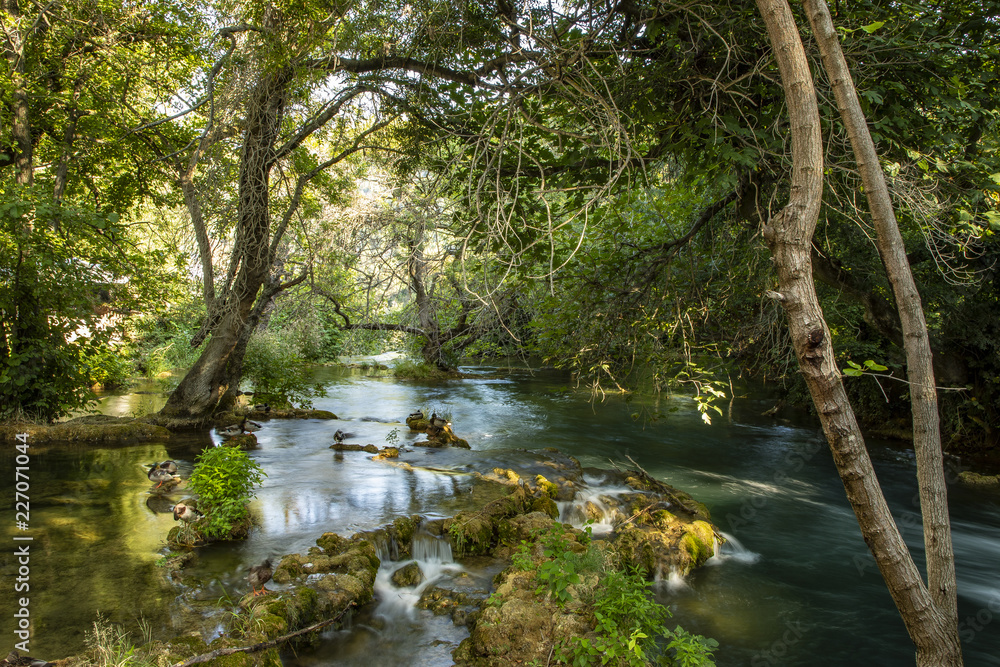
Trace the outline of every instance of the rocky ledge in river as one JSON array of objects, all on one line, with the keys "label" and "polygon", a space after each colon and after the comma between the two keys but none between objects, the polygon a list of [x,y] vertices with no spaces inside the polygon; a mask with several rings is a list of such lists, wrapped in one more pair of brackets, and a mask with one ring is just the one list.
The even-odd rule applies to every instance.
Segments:
[{"label": "rocky ledge in river", "polygon": [[[376,576],[384,558],[400,563],[391,579],[397,588],[415,587],[426,576],[412,560],[415,534],[447,542],[459,562],[489,563],[497,571],[492,590],[455,589],[450,581],[437,581],[423,591],[418,607],[450,616],[455,624],[469,627],[470,635],[453,653],[457,665],[495,666],[546,661],[553,650],[575,638],[594,638],[598,631],[593,598],[608,571],[637,570],[651,580],[671,572],[687,572],[705,562],[713,553],[716,535],[706,508],[688,495],[637,470],[587,471],[590,482],[599,473],[609,487],[608,495],[594,495],[577,460],[554,452],[538,454],[538,460],[515,469],[497,468],[479,474],[471,496],[491,499],[476,510],[461,512],[450,518],[401,517],[383,528],[346,537],[326,532],[306,554],[286,554],[274,568],[273,585],[263,596],[245,596],[225,633],[208,645],[191,640],[188,655],[277,640],[373,601]],[[590,532],[559,522],[560,504],[615,527],[602,539],[592,538]],[[580,579],[556,591],[539,574],[556,568],[555,560],[570,554],[580,568]],[[217,658],[210,662],[235,666],[276,662],[275,648],[255,657],[243,653]],[[185,583],[184,562],[176,562],[172,577],[175,583]],[[298,643],[316,641],[316,632],[294,638]]]}]

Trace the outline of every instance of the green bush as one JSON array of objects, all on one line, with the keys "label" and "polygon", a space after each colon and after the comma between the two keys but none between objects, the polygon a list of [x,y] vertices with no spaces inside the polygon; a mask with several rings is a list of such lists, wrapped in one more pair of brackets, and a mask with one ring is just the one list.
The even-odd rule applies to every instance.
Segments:
[{"label": "green bush", "polygon": [[254,334],[247,347],[243,369],[243,379],[251,384],[257,401],[267,402],[276,407],[291,405],[296,403],[304,407],[310,407],[312,398],[323,395],[323,386],[311,380],[311,371],[295,342],[280,332],[268,331]]},{"label": "green bush", "polygon": [[267,475],[249,456],[246,452],[234,447],[220,446],[209,448],[197,457],[190,481],[190,488],[198,495],[199,509],[206,517],[198,522],[199,532],[210,538],[226,538],[250,521],[248,503],[254,496],[254,490]]}]

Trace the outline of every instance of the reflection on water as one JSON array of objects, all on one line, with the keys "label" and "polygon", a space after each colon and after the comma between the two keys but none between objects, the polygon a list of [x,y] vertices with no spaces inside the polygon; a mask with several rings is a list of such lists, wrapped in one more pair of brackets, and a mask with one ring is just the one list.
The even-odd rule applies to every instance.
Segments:
[{"label": "reflection on water", "polygon": [[[193,571],[203,586],[183,594],[161,579],[156,563],[162,541],[174,521],[164,509],[172,499],[151,497],[143,465],[168,458],[179,461],[185,478],[198,451],[218,440],[210,433],[127,447],[32,449],[31,494],[33,654],[59,658],[82,649],[82,634],[100,610],[123,623],[146,617],[161,634],[178,633],[198,614],[199,601],[245,593],[247,566],[271,555],[306,551],[324,531],[351,533],[380,526],[401,514],[450,515],[475,504],[471,470],[535,459],[528,451],[552,446],[590,466],[605,468],[630,456],[650,472],[707,503],[719,528],[731,538],[717,559],[679,585],[657,587],[657,594],[687,629],[719,639],[719,665],[785,665],[854,664],[861,655],[867,664],[912,664],[912,645],[866,548],[819,430],[810,423],[781,423],[758,416],[771,402],[750,399],[734,402],[731,419],[704,426],[689,399],[608,400],[592,405],[556,373],[498,375],[480,367],[469,378],[430,385],[330,372],[328,394],[315,405],[337,413],[339,421],[269,421],[257,434],[260,446],[250,453],[268,474],[253,506],[261,525],[245,543],[216,545],[201,550]],[[1000,498],[960,487],[950,488],[962,619],[979,617],[982,630],[963,637],[968,665],[1000,665],[1000,588],[996,567],[1000,546]],[[449,652],[467,632],[449,619],[408,607],[413,622],[386,622],[373,608],[357,615],[353,631],[329,631],[313,653],[285,657],[296,665],[371,664],[370,657],[393,645],[400,664],[450,664]],[[870,443],[874,461],[907,542],[922,561],[922,537],[913,502],[916,486],[912,453],[886,444]],[[401,421],[418,408],[450,415],[457,434],[471,442],[473,450],[433,450],[413,446],[424,435],[411,433]],[[400,461],[372,461],[365,452],[334,452],[328,448],[338,427],[352,434],[352,442],[382,445],[395,439],[403,451]],[[13,491],[5,484],[0,509],[0,538],[12,545]],[[7,548],[0,557],[4,581],[10,581],[15,565]],[[587,479],[594,506],[602,502],[599,478]],[[13,470],[13,451],[0,452],[0,471]],[[655,423],[633,418],[635,413],[668,415]],[[0,624],[6,637],[12,628],[9,615]]]}]

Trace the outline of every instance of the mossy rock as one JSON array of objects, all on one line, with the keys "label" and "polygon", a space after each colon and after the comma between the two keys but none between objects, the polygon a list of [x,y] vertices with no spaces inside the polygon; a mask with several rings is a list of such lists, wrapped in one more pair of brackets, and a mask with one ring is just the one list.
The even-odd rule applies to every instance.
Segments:
[{"label": "mossy rock", "polygon": [[559,486],[552,482],[542,475],[536,475],[535,481],[540,491],[551,498],[556,498],[559,494]]},{"label": "mossy rock", "polygon": [[391,577],[392,584],[398,588],[415,587],[427,579],[417,562],[412,562],[394,571]]},{"label": "mossy rock", "polygon": [[498,537],[501,544],[512,547],[518,545],[522,540],[532,541],[539,535],[549,532],[555,522],[547,512],[537,511],[501,520],[498,524]]},{"label": "mossy rock", "polygon": [[490,521],[478,513],[468,512],[462,512],[446,523],[449,541],[455,553],[460,556],[488,554],[492,546],[494,531],[494,526]]},{"label": "mossy rock", "polygon": [[254,449],[258,447],[258,441],[256,435],[253,433],[243,433],[243,434],[232,436],[225,439],[222,444],[226,446],[235,447],[242,449]]},{"label": "mossy rock", "polygon": [[958,479],[964,484],[971,486],[986,488],[996,488],[1000,489],[1000,475],[987,475],[969,471],[964,471],[958,474]]},{"label": "mossy rock", "polygon": [[303,576],[305,572],[300,554],[291,554],[283,557],[278,565],[273,572],[272,579],[275,583],[282,584],[288,583]]},{"label": "mossy rock", "polygon": [[534,512],[542,512],[554,519],[558,519],[560,514],[559,508],[554,500],[548,496],[543,496],[532,500],[531,505],[531,510]]},{"label": "mossy rock", "polygon": [[342,551],[346,548],[350,541],[336,533],[329,532],[324,534],[316,540],[316,544],[327,553],[338,553]]},{"label": "mossy rock", "polygon": [[409,555],[413,536],[417,528],[417,520],[413,517],[397,517],[393,522],[389,530],[390,537],[395,540],[401,552]]},{"label": "mossy rock", "polygon": [[171,433],[167,428],[145,421],[129,418],[120,418],[101,415],[92,415],[50,425],[26,424],[7,424],[0,426],[0,442],[15,442],[17,434],[28,433],[31,445],[53,442],[70,442],[127,444],[145,441],[170,439]]},{"label": "mossy rock", "polygon": [[367,444],[362,448],[365,452],[373,454],[377,454],[379,450],[377,446],[373,444]]},{"label": "mossy rock", "polygon": [[328,448],[338,451],[362,451],[364,448],[364,446],[357,444],[335,443]]},{"label": "mossy rock", "polygon": [[683,570],[685,574],[695,567],[699,567],[714,555],[714,531],[711,525],[704,521],[698,520],[689,525],[680,543],[681,547],[690,557],[690,561]]},{"label": "mossy rock", "polygon": [[411,418],[407,418],[406,421],[407,426],[412,430],[416,431],[425,432],[430,424],[429,420],[425,418],[421,419]]},{"label": "mossy rock", "polygon": [[[279,650],[275,648],[271,648],[264,651],[253,653],[236,653],[218,657],[204,663],[202,663],[210,667],[282,667],[282,663]],[[211,648],[228,648],[228,646],[216,646],[214,641]]]},{"label": "mossy rock", "polygon": [[387,446],[382,448],[374,458],[379,459],[399,458],[399,450],[397,447]]}]

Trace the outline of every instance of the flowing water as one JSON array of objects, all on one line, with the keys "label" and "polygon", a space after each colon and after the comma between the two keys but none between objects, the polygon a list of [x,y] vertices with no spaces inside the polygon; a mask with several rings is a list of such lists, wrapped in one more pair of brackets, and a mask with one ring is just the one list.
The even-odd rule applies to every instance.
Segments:
[{"label": "flowing water", "polygon": [[[682,580],[676,573],[663,572],[656,593],[684,628],[719,640],[719,665],[913,665],[912,646],[860,533],[819,430],[808,418],[797,424],[759,416],[774,402],[763,397],[738,399],[708,427],[686,397],[589,402],[558,373],[466,368],[467,379],[429,384],[330,372],[327,394],[315,406],[337,413],[339,421],[271,420],[257,433],[259,447],[249,452],[268,474],[253,506],[261,525],[245,543],[203,547],[191,568],[197,585],[180,590],[165,580],[157,563],[165,534],[174,524],[168,507],[184,494],[150,495],[143,465],[172,457],[186,478],[198,452],[219,440],[207,433],[121,447],[37,446],[30,448],[30,528],[22,534],[15,529],[13,486],[5,483],[0,508],[0,539],[12,546],[15,534],[32,536],[30,571],[31,654],[51,658],[82,651],[84,635],[98,612],[132,627],[143,617],[157,637],[197,630],[210,639],[226,620],[206,609],[220,599],[236,600],[247,591],[246,568],[270,556],[306,551],[323,532],[352,533],[381,526],[400,515],[448,516],[478,504],[472,472],[496,465],[531,465],[543,448],[554,447],[589,466],[606,469],[631,457],[649,472],[706,503],[727,541],[708,565]],[[450,652],[467,634],[465,628],[415,605],[422,592],[432,586],[482,593],[497,569],[486,561],[454,562],[440,541],[423,535],[413,553],[426,579],[413,587],[391,585],[391,575],[410,561],[393,559],[389,546],[376,584],[378,601],[355,616],[349,628],[328,631],[314,651],[285,656],[286,665],[450,665]],[[950,486],[964,648],[968,665],[1000,665],[1000,494]],[[923,558],[913,453],[892,443],[868,443],[890,505],[918,564]],[[415,435],[400,421],[420,407],[450,416],[455,432],[470,442],[473,450],[412,448]],[[593,473],[575,505],[562,505],[563,519],[579,523],[596,514],[621,491]],[[347,442],[382,444],[395,440],[412,467],[373,461],[363,452],[330,451],[336,429],[348,432]],[[1,553],[3,636],[13,637],[16,565],[10,546]],[[106,409],[124,415],[137,409],[131,400],[151,401],[149,394],[135,394]],[[0,472],[12,480],[16,454],[10,446],[0,453]],[[597,522],[595,534],[611,529]]]}]

